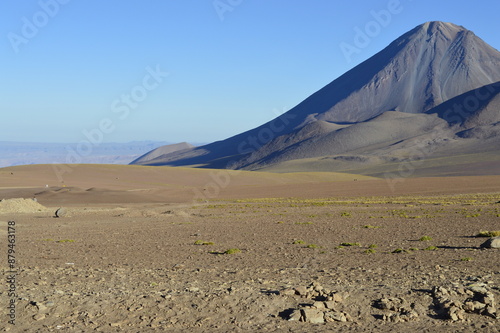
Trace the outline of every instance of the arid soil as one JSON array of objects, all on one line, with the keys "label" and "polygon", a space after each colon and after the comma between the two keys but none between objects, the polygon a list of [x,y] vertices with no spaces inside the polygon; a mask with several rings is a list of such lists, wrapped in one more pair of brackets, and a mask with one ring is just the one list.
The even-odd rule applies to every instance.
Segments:
[{"label": "arid soil", "polygon": [[[461,178],[407,179],[398,191],[387,191],[387,181],[367,180],[336,182],[314,182],[299,180],[283,184],[257,182],[225,187],[217,197],[194,200],[187,195],[169,198],[165,189],[156,185],[154,194],[113,187],[90,190],[99,173],[86,186],[83,177],[76,187],[37,189],[23,178],[0,190],[0,196],[6,199],[22,193],[30,202],[36,191],[38,203],[7,205],[9,200],[0,203],[0,236],[4,254],[0,263],[3,277],[7,275],[7,243],[8,221],[15,221],[16,245],[16,326],[8,324],[8,292],[5,286],[1,291],[0,330],[12,332],[91,332],[146,332],[150,331],[201,332],[499,332],[496,305],[500,299],[500,250],[479,248],[487,238],[475,237],[479,232],[500,230],[500,190],[498,177],[465,177]],[[62,218],[54,218],[54,211],[63,205],[68,213]],[[127,174],[118,172],[116,178],[127,179]],[[148,201],[162,196],[165,200]]]}]

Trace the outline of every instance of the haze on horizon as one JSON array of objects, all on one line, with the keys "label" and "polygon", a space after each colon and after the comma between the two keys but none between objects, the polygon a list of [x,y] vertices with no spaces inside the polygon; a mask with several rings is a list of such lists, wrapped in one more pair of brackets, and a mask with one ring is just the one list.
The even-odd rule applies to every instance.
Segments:
[{"label": "haze on horizon", "polygon": [[[494,1],[484,1],[479,5],[465,1],[430,1],[392,0],[339,4],[324,0],[313,2],[299,1],[291,5],[283,0],[270,3],[262,1],[155,1],[147,5],[137,2],[112,2],[53,0],[28,1],[3,4],[0,12],[1,52],[4,61],[0,65],[6,78],[0,85],[4,97],[0,101],[4,124],[0,141],[53,142],[77,142],[85,139],[97,128],[103,133],[102,142],[124,142],[142,140],[208,142],[223,139],[257,126],[290,109],[308,96],[380,50],[401,34],[426,21],[436,20],[455,23],[471,30],[495,48],[500,48],[500,38],[494,29],[500,4]],[[368,39],[360,39],[359,31],[368,32]],[[346,45],[354,47],[355,52],[347,53]]]}]

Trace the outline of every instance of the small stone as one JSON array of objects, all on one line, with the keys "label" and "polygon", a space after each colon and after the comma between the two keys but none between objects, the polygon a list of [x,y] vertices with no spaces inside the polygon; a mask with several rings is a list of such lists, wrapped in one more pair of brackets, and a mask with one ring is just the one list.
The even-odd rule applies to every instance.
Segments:
[{"label": "small stone", "polygon": [[298,286],[300,287],[295,288],[295,293],[299,295],[304,296],[308,293],[308,288],[307,288],[304,286]]},{"label": "small stone", "polygon": [[469,312],[474,312],[475,306],[474,307],[474,302],[468,301],[466,301],[463,306],[464,311]]},{"label": "small stone", "polygon": [[322,292],[324,288],[320,285],[318,284],[314,286],[314,291],[321,292]]},{"label": "small stone", "polygon": [[32,318],[37,321],[45,319],[46,315],[41,313],[34,315]]},{"label": "small stone", "polygon": [[392,313],[394,314],[385,315],[383,316],[383,320],[395,323],[403,322],[404,321],[398,313]]},{"label": "small stone", "polygon": [[171,268],[174,270],[180,270],[185,268],[185,265],[181,264],[176,264]]},{"label": "small stone", "polygon": [[332,301],[339,303],[341,303],[343,300],[343,296],[340,294],[336,293],[332,295]]},{"label": "small stone", "polygon": [[468,288],[472,291],[477,295],[477,294],[481,295],[485,295],[489,292],[488,291],[485,287],[486,286],[480,285],[472,285]]},{"label": "small stone", "polygon": [[321,311],[316,309],[308,308],[304,308],[306,309],[301,309],[302,316],[304,321],[306,322],[313,323],[323,323],[325,322],[324,315],[323,311]]},{"label": "small stone", "polygon": [[300,321],[302,317],[302,315],[301,310],[297,309],[296,310],[292,310],[294,311],[289,315],[288,320],[289,321]]},{"label": "small stone", "polygon": [[324,316],[326,321],[329,322],[335,322],[333,321],[340,322],[347,322],[347,318],[345,314],[341,312],[326,312]]},{"label": "small stone", "polygon": [[45,306],[48,307],[52,307],[56,304],[52,301],[47,301],[46,303],[45,301]]},{"label": "small stone", "polygon": [[381,298],[383,299],[376,300],[373,305],[377,308],[383,310],[387,310],[398,311],[405,302],[404,299],[400,298]]},{"label": "small stone", "polygon": [[325,301],[324,303],[326,308],[330,309],[334,309],[334,308],[336,304],[336,302],[334,301]]},{"label": "small stone", "polygon": [[324,302],[320,301],[315,301],[317,302],[314,302],[312,307],[318,309],[325,309],[325,305]]},{"label": "small stone", "polygon": [[291,296],[295,295],[296,291],[294,289],[288,288],[286,289],[285,289],[281,291],[280,292],[281,295]]},{"label": "small stone", "polygon": [[480,245],[481,248],[500,249],[500,236],[496,236],[498,237],[493,237],[489,239]]},{"label": "small stone", "polygon": [[433,293],[434,297],[438,298],[440,297],[447,296],[449,295],[449,291],[446,288],[442,287],[434,287],[433,289]]},{"label": "small stone", "polygon": [[449,314],[448,312],[449,318],[453,321],[465,320],[465,311],[455,306],[454,306],[449,309]]},{"label": "small stone", "polygon": [[67,211],[66,209],[61,207],[62,208],[57,209],[55,213],[55,215],[57,218],[61,218],[67,216]]}]

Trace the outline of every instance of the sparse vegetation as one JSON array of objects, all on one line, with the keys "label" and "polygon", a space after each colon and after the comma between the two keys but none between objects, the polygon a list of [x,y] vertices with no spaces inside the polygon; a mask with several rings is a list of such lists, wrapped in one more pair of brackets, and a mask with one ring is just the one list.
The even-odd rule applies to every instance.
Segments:
[{"label": "sparse vegetation", "polygon": [[460,261],[470,261],[474,260],[470,257],[463,257],[465,258],[461,258]]},{"label": "sparse vegetation", "polygon": [[392,253],[403,253],[407,251],[401,248],[398,248],[394,250],[393,249]]},{"label": "sparse vegetation", "polygon": [[228,250],[224,251],[224,254],[233,254],[240,253],[241,251],[240,249],[236,248],[232,248],[230,249],[226,249]]},{"label": "sparse vegetation", "polygon": [[302,240],[296,240],[291,244],[304,244],[306,243]]},{"label": "sparse vegetation", "polygon": [[200,240],[196,240],[194,244],[197,245],[214,245],[214,243],[213,242],[209,242]]},{"label": "sparse vegetation", "polygon": [[350,212],[342,212],[341,215],[341,217],[351,217],[352,216]]},{"label": "sparse vegetation", "polygon": [[423,250],[432,251],[439,249],[435,246],[430,246],[426,248]]},{"label": "sparse vegetation", "polygon": [[364,224],[363,228],[370,229],[381,228],[379,226],[365,225]]},{"label": "sparse vegetation", "polygon": [[481,231],[475,236],[478,237],[495,237],[500,236],[500,231]]},{"label": "sparse vegetation", "polygon": [[364,252],[368,254],[372,254],[377,252],[376,251],[374,248],[368,248],[370,249],[366,249]]},{"label": "sparse vegetation", "polygon": [[76,241],[72,239],[62,239],[64,240],[59,240],[56,242],[61,243],[71,243]]},{"label": "sparse vegetation", "polygon": [[371,244],[368,246],[370,249],[374,249],[378,247],[376,244]]},{"label": "sparse vegetation", "polygon": [[216,204],[212,205],[207,205],[206,208],[210,209],[225,208],[229,206],[225,204],[224,204]]},{"label": "sparse vegetation", "polygon": [[314,248],[312,249],[317,248],[319,247],[315,244],[309,244],[305,247],[310,248]]},{"label": "sparse vegetation", "polygon": [[423,236],[418,240],[421,241],[431,241],[432,239],[432,237],[428,236]]},{"label": "sparse vegetation", "polygon": [[361,244],[356,242],[357,243],[353,243],[343,242],[345,243],[341,243],[340,246],[345,246],[343,247],[352,246],[361,246]]}]

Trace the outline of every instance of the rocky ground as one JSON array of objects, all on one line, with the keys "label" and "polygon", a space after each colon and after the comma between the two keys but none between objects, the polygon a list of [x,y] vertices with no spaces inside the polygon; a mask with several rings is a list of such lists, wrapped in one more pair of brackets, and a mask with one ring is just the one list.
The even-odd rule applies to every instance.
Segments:
[{"label": "rocky ground", "polygon": [[[16,327],[8,324],[8,291],[1,289],[0,330],[14,332],[90,332],[142,332],[153,331],[194,332],[220,331],[227,332],[499,332],[497,303],[500,299],[500,250],[479,247],[489,238],[475,236],[480,232],[500,230],[500,194],[495,194],[314,199],[247,199],[203,202],[195,205],[133,204],[110,207],[66,207],[64,217],[53,217],[57,207],[22,213],[0,209],[0,237],[7,240],[8,220],[15,220],[16,236]],[[6,256],[1,257],[2,276],[8,275]]]}]

